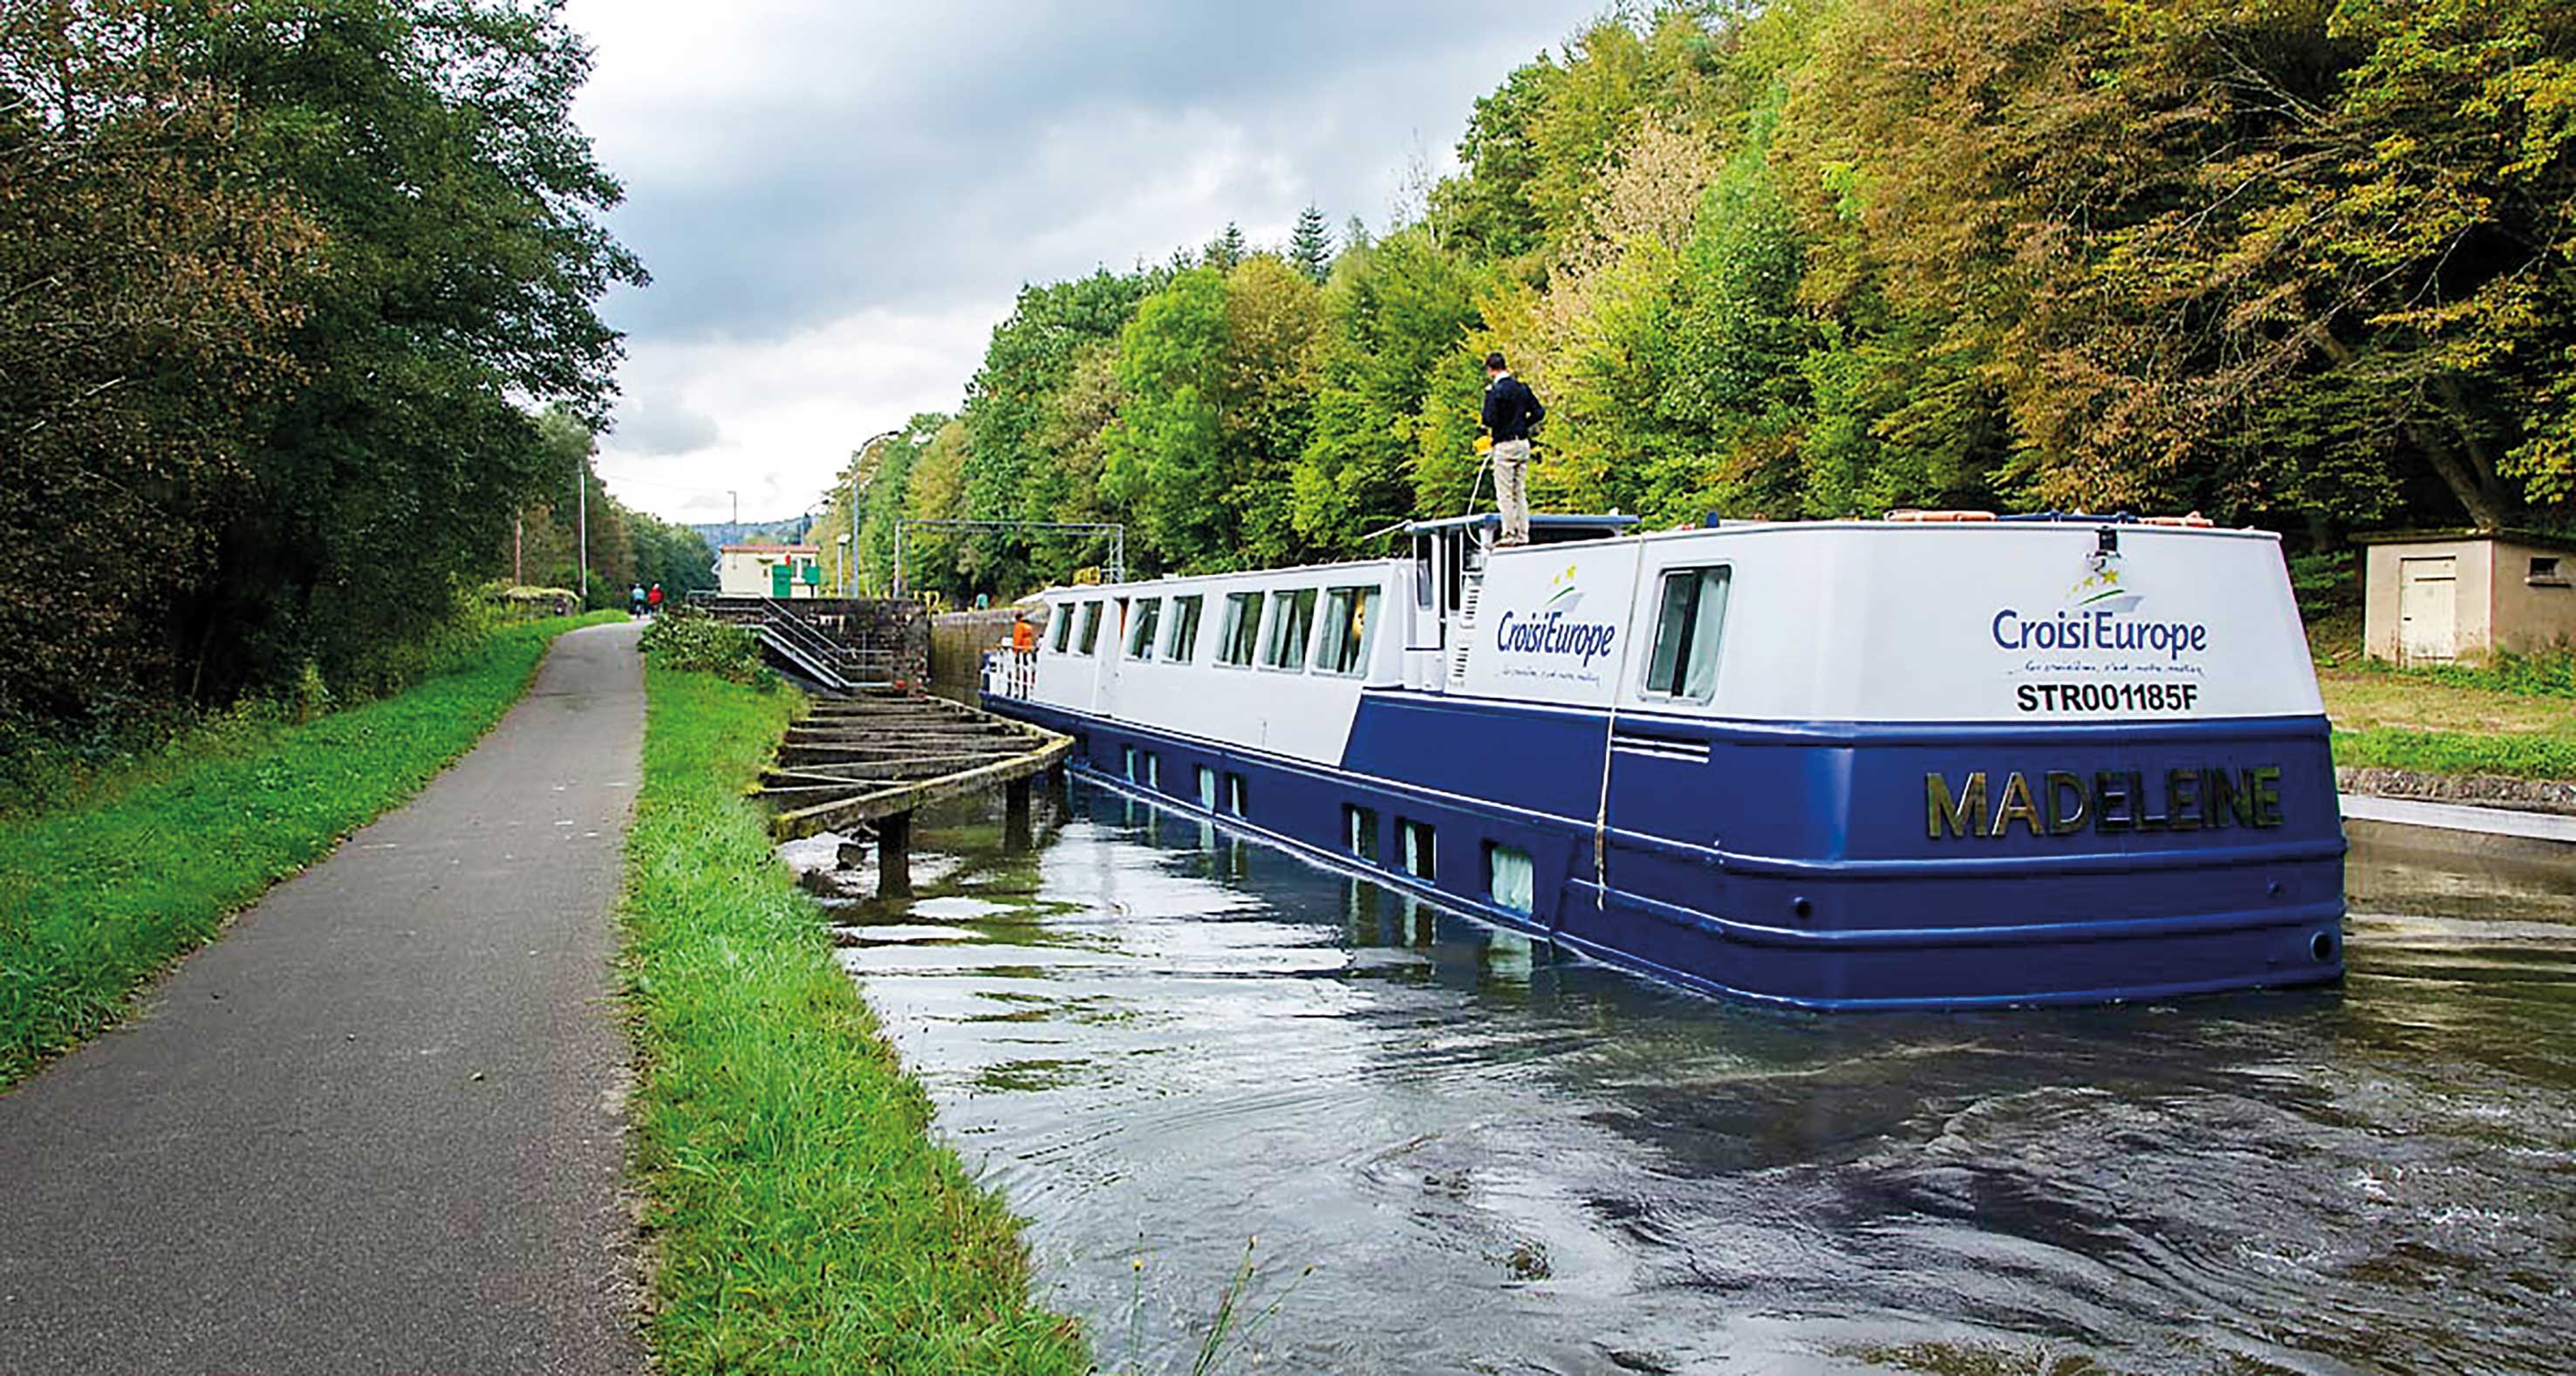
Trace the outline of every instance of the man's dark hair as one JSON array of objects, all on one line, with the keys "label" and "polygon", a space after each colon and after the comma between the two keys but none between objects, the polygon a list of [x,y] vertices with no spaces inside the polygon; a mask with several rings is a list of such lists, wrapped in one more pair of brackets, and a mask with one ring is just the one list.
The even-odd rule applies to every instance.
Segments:
[{"label": "man's dark hair", "polygon": [[1500,351],[1488,353],[1485,362],[1485,367],[1492,371],[1505,371],[1507,367],[1504,356]]}]

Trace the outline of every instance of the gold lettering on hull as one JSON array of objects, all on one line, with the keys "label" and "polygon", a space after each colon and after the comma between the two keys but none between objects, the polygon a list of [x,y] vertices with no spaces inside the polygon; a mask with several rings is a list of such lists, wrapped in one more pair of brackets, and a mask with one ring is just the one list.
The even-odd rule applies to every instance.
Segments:
[{"label": "gold lettering on hull", "polygon": [[2138,770],[2096,771],[2090,776],[2067,770],[2045,771],[2036,792],[2024,771],[2006,772],[2000,789],[1990,789],[1988,771],[1971,771],[1954,788],[1947,776],[1935,770],[1924,774],[1927,838],[2000,838],[2017,822],[2032,836],[2069,836],[2089,826],[2098,834],[2153,833],[2234,827],[2275,828],[2284,824],[2278,765],[2236,768],[2170,768],[2157,780]]}]

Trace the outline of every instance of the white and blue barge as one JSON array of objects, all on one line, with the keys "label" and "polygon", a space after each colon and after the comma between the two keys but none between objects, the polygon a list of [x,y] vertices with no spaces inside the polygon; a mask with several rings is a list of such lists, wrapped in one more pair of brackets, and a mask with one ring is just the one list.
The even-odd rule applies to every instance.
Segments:
[{"label": "white and blue barge", "polygon": [[2342,972],[2343,844],[2323,706],[2276,538],[2262,532],[2096,518],[1747,523],[1638,535],[1630,517],[1538,516],[1534,545],[1497,549],[1491,514],[1406,527],[1409,548],[1386,560],[1051,590],[1038,651],[990,664],[986,705],[1073,735],[1075,769],[1566,947],[1701,990],[1812,1009],[1946,1007],[2138,999],[2333,980]]}]

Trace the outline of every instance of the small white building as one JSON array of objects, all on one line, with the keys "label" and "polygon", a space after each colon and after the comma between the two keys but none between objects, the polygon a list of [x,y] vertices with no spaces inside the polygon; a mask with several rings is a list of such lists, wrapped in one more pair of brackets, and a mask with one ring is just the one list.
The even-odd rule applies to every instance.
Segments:
[{"label": "small white building", "polygon": [[718,560],[719,591],[722,595],[785,598],[808,598],[817,596],[823,579],[819,545],[754,543],[723,545]]},{"label": "small white building", "polygon": [[2367,549],[2364,648],[2368,657],[2399,662],[2446,662],[2493,652],[2536,653],[2576,647],[2576,540],[2529,532],[2462,531],[2394,532],[2360,538]]}]

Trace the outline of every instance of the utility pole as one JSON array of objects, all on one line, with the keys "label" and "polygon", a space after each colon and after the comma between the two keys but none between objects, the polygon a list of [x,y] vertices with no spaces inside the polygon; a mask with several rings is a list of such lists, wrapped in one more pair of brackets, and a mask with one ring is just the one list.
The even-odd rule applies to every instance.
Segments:
[{"label": "utility pole", "polygon": [[739,509],[738,492],[729,490],[728,494],[732,501],[732,518],[730,524],[739,525]]},{"label": "utility pole", "polygon": [[576,472],[578,527],[579,591],[585,609],[587,605],[587,538],[586,503],[589,457],[587,450],[578,463]]},{"label": "utility pole", "polygon": [[523,513],[514,510],[513,570],[513,586],[525,586],[523,567]]}]

